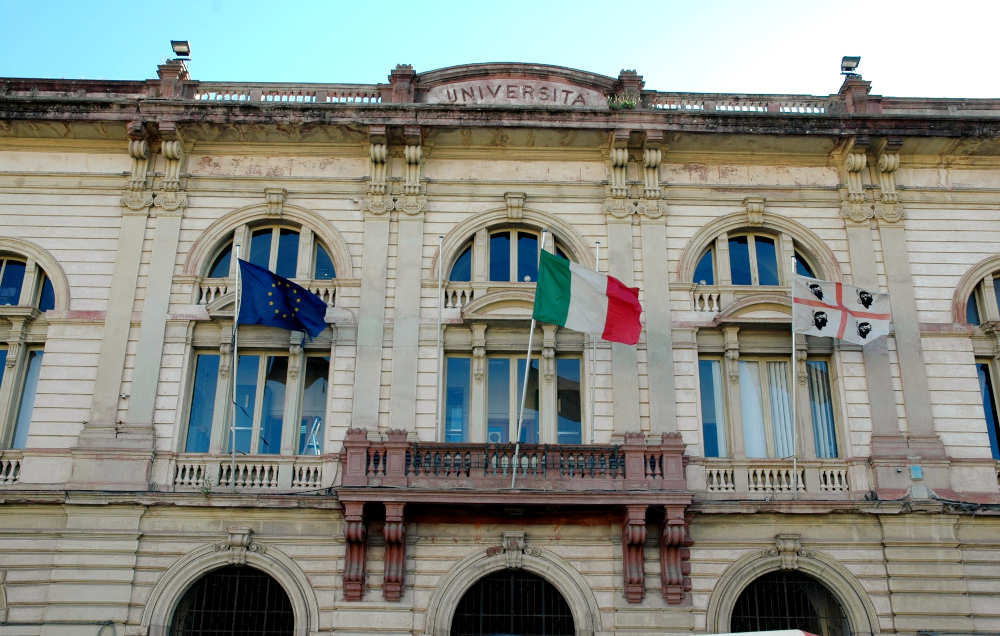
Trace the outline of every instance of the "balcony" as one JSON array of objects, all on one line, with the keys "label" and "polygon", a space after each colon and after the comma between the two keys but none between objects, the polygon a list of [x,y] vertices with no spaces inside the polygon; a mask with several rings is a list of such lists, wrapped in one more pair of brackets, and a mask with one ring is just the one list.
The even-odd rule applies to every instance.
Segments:
[{"label": "balcony", "polygon": [[856,489],[851,484],[851,465],[845,460],[801,460],[794,463],[788,459],[756,459],[692,458],[689,471],[692,481],[692,489],[699,492],[704,499],[723,499],[768,500],[797,498],[814,500],[819,499],[850,500]]},{"label": "balcony", "polygon": [[174,492],[199,491],[204,493],[229,490],[269,492],[280,492],[316,490],[332,485],[334,456],[238,456],[234,464],[231,455],[189,454],[170,455],[167,470],[169,480],[166,489]]}]

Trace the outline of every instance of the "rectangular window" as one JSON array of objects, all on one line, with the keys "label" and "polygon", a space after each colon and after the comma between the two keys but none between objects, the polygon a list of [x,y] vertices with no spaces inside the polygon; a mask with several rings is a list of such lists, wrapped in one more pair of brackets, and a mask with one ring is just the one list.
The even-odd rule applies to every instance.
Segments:
[{"label": "rectangular window", "polygon": [[299,454],[314,455],[322,454],[323,445],[324,423],[326,410],[330,361],[329,356],[311,356],[306,359],[306,369],[300,422],[299,437],[297,446]]},{"label": "rectangular window", "polygon": [[509,438],[508,431],[510,424],[511,411],[510,398],[510,360],[505,358],[490,358],[487,364],[487,433],[486,440],[490,443],[506,443]]},{"label": "rectangular window", "polygon": [[731,276],[732,285],[749,285],[753,284],[751,273],[748,236],[739,236],[728,239]]},{"label": "rectangular window", "polygon": [[754,239],[756,251],[759,284],[774,286],[779,285],[779,278],[775,243],[773,239],[757,235]]},{"label": "rectangular window", "polygon": [[992,455],[993,459],[1000,459],[1000,431],[995,397],[994,386],[991,376],[989,363],[982,362],[976,364],[978,374],[985,417]]},{"label": "rectangular window", "polygon": [[470,379],[471,359],[467,357],[453,357],[449,356],[446,360],[446,376],[447,380],[445,402],[445,441],[454,443],[467,441],[467,437],[470,403]]},{"label": "rectangular window", "polygon": [[[280,454],[282,425],[285,400],[285,389],[287,374],[287,356],[240,355],[237,367],[235,417],[236,452],[250,454],[254,447],[259,454]],[[227,452],[232,447],[227,439]]]},{"label": "rectangular window", "polygon": [[197,452],[204,453],[209,451],[216,394],[218,382],[219,354],[199,354],[197,358],[185,448],[185,452]]},{"label": "rectangular window", "polygon": [[808,361],[807,366],[810,404],[814,434],[816,456],[821,459],[838,458],[834,413],[830,385],[828,365],[825,361]]},{"label": "rectangular window", "polygon": [[582,444],[581,373],[581,360],[577,358],[557,358],[556,362],[557,380],[557,444]]},{"label": "rectangular window", "polygon": [[13,439],[11,447],[15,449],[25,449],[28,436],[42,363],[43,351],[37,348],[28,353],[27,367],[17,413]]},{"label": "rectangular window", "polygon": [[699,374],[701,398],[701,408],[705,453],[705,457],[727,457],[726,434],[725,430],[726,424],[721,369],[721,361],[713,359],[700,359],[699,364]]}]

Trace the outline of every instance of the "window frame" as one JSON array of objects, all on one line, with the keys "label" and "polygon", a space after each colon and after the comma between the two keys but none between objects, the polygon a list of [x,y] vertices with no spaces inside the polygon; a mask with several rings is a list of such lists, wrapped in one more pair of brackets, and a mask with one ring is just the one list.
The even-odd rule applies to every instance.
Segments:
[{"label": "window frame", "polygon": [[993,357],[976,356],[975,361],[977,372],[977,380],[980,384],[980,394],[982,400],[983,388],[979,379],[979,366],[984,366],[988,374],[988,380],[990,384],[993,412],[992,412],[994,428],[991,435],[989,413],[986,412],[987,405],[983,402],[985,430],[990,442],[992,458],[996,461],[1000,461],[1000,418],[1000,407],[998,385],[998,363]]},{"label": "window frame", "polygon": [[[339,275],[331,250],[309,227],[293,223],[266,221],[254,223],[244,223],[232,230],[216,245],[206,263],[203,278],[213,280],[221,280],[225,278],[234,278],[236,265],[233,256],[233,247],[239,235],[239,241],[244,250],[240,257],[244,260],[249,260],[252,238],[254,234],[267,229],[271,230],[267,270],[274,272],[276,268],[282,230],[293,230],[298,236],[295,275],[286,278],[298,280],[336,280]],[[317,278],[318,252],[321,248],[324,251],[333,269],[333,276],[329,278]],[[229,251],[229,265],[227,277],[214,277],[210,276],[225,251]],[[308,250],[309,257],[303,258],[303,248]]]},{"label": "window frame", "polygon": [[[530,225],[506,223],[482,228],[458,246],[448,264],[448,271],[443,280],[449,284],[467,284],[474,283],[490,285],[535,285],[537,280],[525,281],[516,279],[519,267],[517,237],[521,234],[534,236],[537,245],[541,238],[542,230]],[[493,236],[505,233],[510,236],[508,248],[508,274],[506,280],[492,280],[490,276],[492,253],[491,240]],[[455,267],[467,250],[470,254],[470,273],[468,281],[452,280],[452,274]],[[573,262],[563,242],[558,239],[551,231],[546,238],[546,249]],[[478,254],[477,245],[482,245],[482,255]]]}]

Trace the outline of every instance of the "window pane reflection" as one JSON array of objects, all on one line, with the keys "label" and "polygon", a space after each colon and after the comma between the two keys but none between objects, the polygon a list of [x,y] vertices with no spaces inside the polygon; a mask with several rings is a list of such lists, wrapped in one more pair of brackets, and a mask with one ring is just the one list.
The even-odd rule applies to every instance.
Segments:
[{"label": "window pane reflection", "polygon": [[702,257],[699,261],[694,273],[694,277],[693,282],[705,285],[714,285],[713,251],[710,248]]},{"label": "window pane reflection", "polygon": [[219,367],[219,356],[215,354],[197,355],[196,367],[185,448],[185,452],[208,452],[209,450]]},{"label": "window pane reflection", "polygon": [[18,305],[25,271],[25,263],[7,259],[3,259],[3,273],[0,279],[0,305]]},{"label": "window pane reflection", "polygon": [[729,249],[731,276],[732,283],[736,285],[751,285],[752,281],[749,256],[748,237],[744,236],[729,238]]},{"label": "window pane reflection", "polygon": [[269,269],[271,242],[273,230],[270,228],[253,231],[251,241],[251,245],[249,262],[262,268]]},{"label": "window pane reflection", "polygon": [[[539,443],[538,430],[539,387],[538,378],[539,360],[536,358],[531,360],[531,366],[527,386],[527,398],[525,399],[520,439],[522,443]],[[524,385],[525,358],[516,360],[517,368],[517,401],[516,408],[520,411],[521,398]],[[518,412],[514,413],[514,425],[516,429]]]},{"label": "window pane reflection", "polygon": [[795,265],[796,273],[802,276],[812,278],[816,278],[811,267],[806,262],[797,252],[795,255]]},{"label": "window pane reflection", "polygon": [[314,277],[315,280],[328,280],[336,278],[335,268],[329,255],[324,247],[317,244],[316,249],[316,253]]},{"label": "window pane reflection", "polygon": [[508,432],[510,424],[510,360],[505,358],[492,358],[488,360],[487,379],[487,443],[504,443],[508,441]]},{"label": "window pane reflection", "polygon": [[580,374],[581,360],[572,358],[558,358],[556,362],[557,380],[557,443],[564,444],[582,444],[582,420]]},{"label": "window pane reflection", "polygon": [[286,228],[282,228],[279,232],[278,251],[275,273],[286,278],[295,278],[297,271],[298,248],[299,240],[299,233],[295,230]]},{"label": "window pane reflection", "polygon": [[462,253],[456,261],[452,268],[451,272],[449,276],[449,281],[456,282],[467,282],[471,281],[471,263],[472,249],[469,245]]},{"label": "window pane reflection", "polygon": [[1000,459],[1000,429],[998,429],[998,419],[993,384],[988,363],[977,363],[977,368],[985,417],[992,455],[993,459]]},{"label": "window pane reflection", "polygon": [[281,449],[282,420],[284,411],[288,358],[284,356],[268,356],[262,406],[258,452],[262,454],[279,454]]},{"label": "window pane reflection", "polygon": [[316,356],[306,358],[306,370],[298,445],[298,454],[322,455],[324,429],[323,425],[327,400],[329,368],[329,356],[320,357]]},{"label": "window pane reflection", "polygon": [[[255,355],[240,355],[237,367],[235,411],[236,441],[235,448],[237,452],[249,454],[254,418],[259,362],[259,357]],[[231,432],[227,430],[227,449],[231,449]]]},{"label": "window pane reflection", "polygon": [[231,255],[232,251],[232,239],[229,243],[218,256],[212,266],[208,275],[209,278],[225,278],[229,276]]},{"label": "window pane reflection", "polygon": [[779,279],[775,243],[772,238],[760,236],[755,236],[755,241],[759,284],[764,285],[775,286],[779,284]]},{"label": "window pane reflection", "polygon": [[518,264],[518,269],[517,282],[533,282],[537,281],[538,249],[538,239],[533,235],[519,233],[517,246],[518,252],[517,258]]},{"label": "window pane reflection", "polygon": [[726,457],[725,417],[721,371],[721,365],[719,360],[699,360],[699,371],[701,407],[705,457]]},{"label": "window pane reflection", "polygon": [[491,235],[490,240],[490,281],[510,281],[510,236],[508,232]]},{"label": "window pane reflection", "polygon": [[11,448],[18,449],[25,449],[28,436],[41,368],[43,354],[43,350],[32,350],[29,355],[24,383],[21,395]]},{"label": "window pane reflection", "polygon": [[46,276],[43,280],[39,302],[39,310],[44,312],[54,308],[55,301],[53,285],[50,279]]},{"label": "window pane reflection", "polygon": [[470,357],[447,357],[446,362],[446,376],[447,380],[445,402],[445,442],[467,442],[466,437],[469,409],[470,387]]}]

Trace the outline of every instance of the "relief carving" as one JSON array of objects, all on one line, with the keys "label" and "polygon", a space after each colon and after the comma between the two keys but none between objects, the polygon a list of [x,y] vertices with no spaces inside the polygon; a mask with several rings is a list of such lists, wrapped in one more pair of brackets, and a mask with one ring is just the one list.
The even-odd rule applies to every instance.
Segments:
[{"label": "relief carving", "polygon": [[644,560],[643,549],[647,536],[647,531],[645,518],[647,506],[643,505],[627,505],[626,510],[626,517],[622,533],[624,590],[627,601],[632,604],[641,603],[645,593]]},{"label": "relief carving", "polygon": [[691,590],[690,567],[690,544],[689,525],[685,505],[668,505],[665,509],[665,516],[660,539],[661,579],[662,594],[669,604],[680,604],[684,600],[685,594]]},{"label": "relief carving", "polygon": [[236,565],[245,565],[248,552],[261,553],[265,552],[266,548],[256,543],[253,539],[253,532],[251,528],[247,527],[228,527],[228,540],[212,545],[215,552],[229,552],[229,563]]}]

